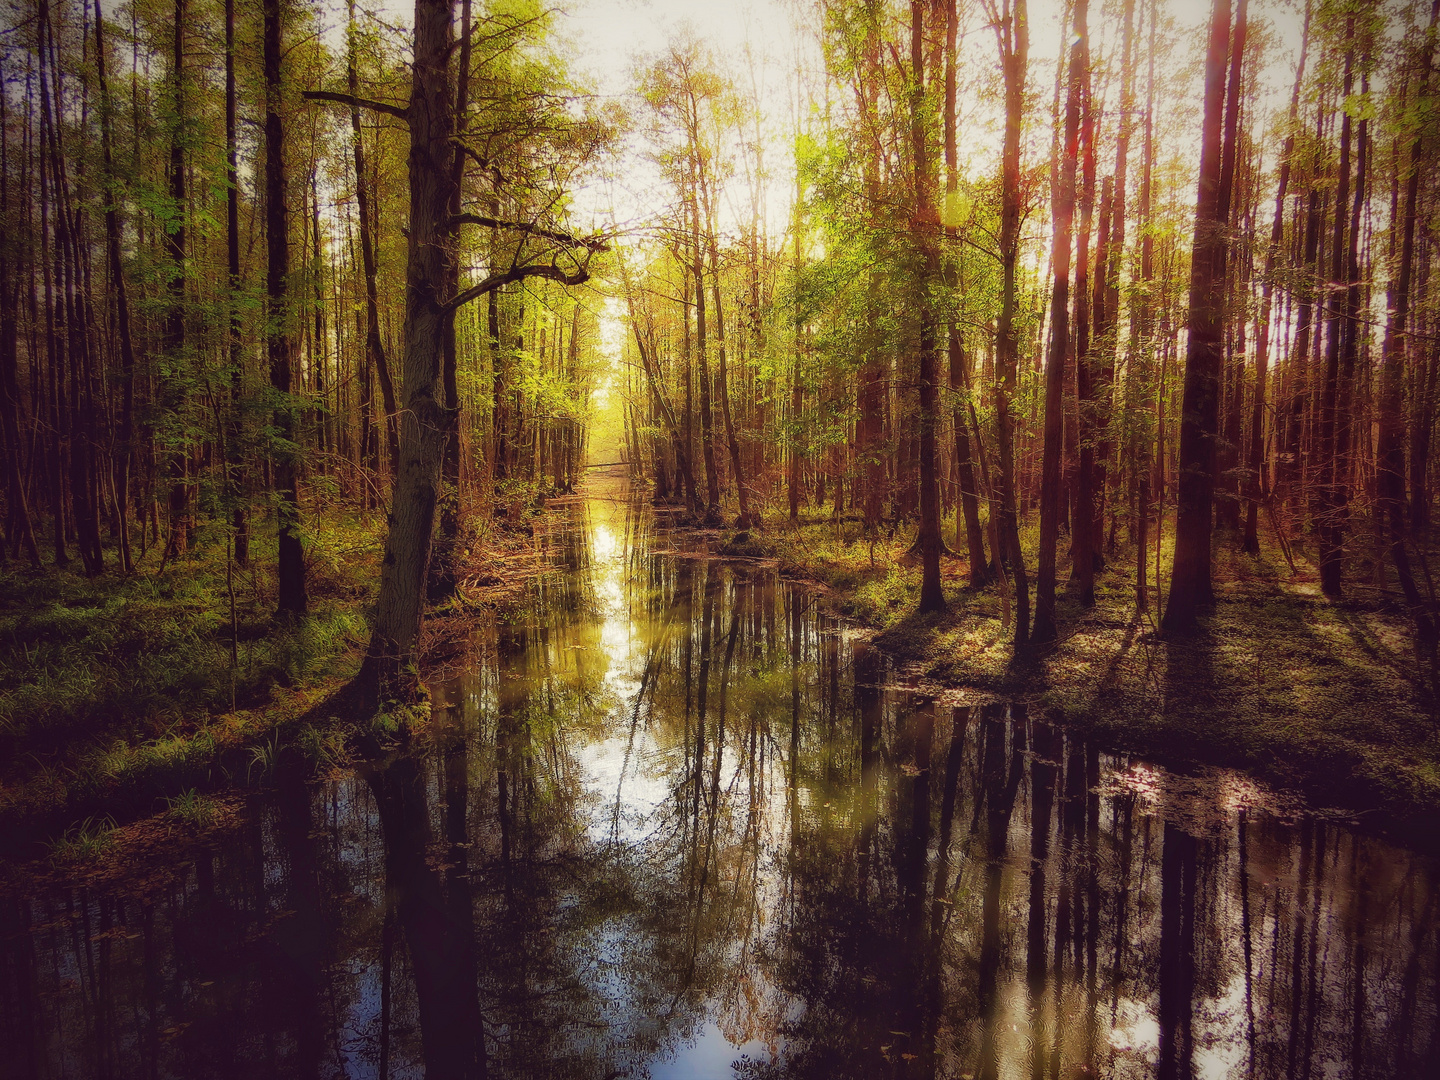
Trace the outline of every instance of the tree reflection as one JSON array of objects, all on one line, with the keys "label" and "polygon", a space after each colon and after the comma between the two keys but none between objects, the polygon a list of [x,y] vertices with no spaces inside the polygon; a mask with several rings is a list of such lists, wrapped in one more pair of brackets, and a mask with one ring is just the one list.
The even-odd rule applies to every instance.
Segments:
[{"label": "tree reflection", "polygon": [[1415,1076],[1439,1073],[1435,863],[1329,821],[1272,817],[1228,777],[1174,777],[1101,748],[1018,703],[954,706],[909,688],[883,655],[765,567],[667,553],[644,507],[573,502],[568,519],[536,535],[556,570],[534,582],[524,607],[494,619],[464,677],[435,688],[436,717],[428,750],[371,763],[358,774],[317,788],[288,775],[242,833],[173,882],[140,897],[68,890],[0,899],[0,1043],[0,1076],[187,1076],[218,1065],[232,1076],[633,1077],[738,1073],[748,1077],[1258,1076]]}]

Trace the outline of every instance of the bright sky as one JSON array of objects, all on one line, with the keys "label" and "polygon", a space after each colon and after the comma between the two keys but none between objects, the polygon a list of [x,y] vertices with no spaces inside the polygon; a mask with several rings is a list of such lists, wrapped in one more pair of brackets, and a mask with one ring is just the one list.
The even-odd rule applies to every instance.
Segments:
[{"label": "bright sky", "polygon": [[[792,143],[798,99],[824,96],[814,35],[821,0],[552,0],[557,32],[568,44],[579,75],[604,97],[628,104],[638,65],[661,53],[675,36],[687,30],[711,46],[723,71],[747,94],[753,86],[765,114],[766,222],[770,236],[780,238],[788,225],[793,191]],[[962,41],[961,151],[978,170],[990,171],[998,160],[999,121],[997,103],[980,97],[978,86],[999,80],[995,36],[986,24],[981,0],[959,0]],[[642,227],[669,199],[656,168],[647,160],[642,137],[633,137],[614,175],[589,184],[576,195],[577,228],[611,224]],[[1199,120],[1198,63],[1211,6],[1209,0],[1161,0],[1162,16],[1172,19],[1179,47],[1162,61],[1158,77],[1171,78],[1191,64],[1188,86],[1171,84],[1169,99],[1159,103],[1173,122],[1166,134],[1183,139]],[[1027,155],[1049,153],[1049,113],[1066,0],[1030,0],[1032,118]],[[1266,109],[1283,109],[1288,103],[1305,0],[1250,0],[1251,25],[1273,22],[1279,46],[1270,50],[1262,77]],[[1093,51],[1102,55],[1118,48],[1121,5],[1117,0],[1089,0]],[[361,0],[361,6],[404,26],[412,20],[412,0],[382,0],[373,6]],[[745,185],[740,181],[721,210],[722,224],[748,219]],[[330,0],[334,25],[343,25],[343,4]],[[802,95],[796,71],[808,68],[809,91]],[[1143,98],[1143,38],[1136,92]],[[896,17],[904,19],[905,8],[896,5]],[[1148,3],[1136,0],[1137,15]]]}]

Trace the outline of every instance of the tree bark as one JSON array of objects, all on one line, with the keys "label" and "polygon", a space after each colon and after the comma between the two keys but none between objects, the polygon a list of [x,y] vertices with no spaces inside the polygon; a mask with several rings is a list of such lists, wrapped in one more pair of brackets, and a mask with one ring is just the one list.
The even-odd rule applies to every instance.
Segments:
[{"label": "tree bark", "polygon": [[[428,597],[434,603],[453,594],[457,584],[457,549],[462,526],[461,473],[459,428],[460,404],[458,388],[458,361],[454,318],[445,322],[442,344],[442,379],[446,407],[457,427],[445,444],[439,512],[439,525],[428,578]],[[459,68],[455,101],[455,114],[462,136],[468,99],[471,58],[471,0],[461,0],[461,34],[459,46]],[[455,220],[462,211],[461,194],[465,157],[459,152],[453,154],[449,200],[450,217]],[[447,264],[448,279],[445,288],[446,295],[453,295],[459,288],[459,260],[453,257]]]},{"label": "tree bark", "polygon": [[911,135],[915,191],[915,230],[919,251],[918,299],[920,311],[918,362],[920,527],[919,536],[922,564],[922,582],[918,609],[921,613],[942,611],[946,607],[940,576],[941,539],[938,484],[936,473],[938,408],[935,316],[930,295],[931,285],[939,275],[939,221],[935,203],[935,172],[930,160],[925,113],[924,14],[926,4],[921,0],[911,0]]},{"label": "tree bark", "polygon": [[[990,579],[981,524],[971,442],[963,399],[969,392],[969,362],[958,323],[952,318],[946,327],[949,364],[949,387],[952,397],[952,420],[959,498],[958,516],[962,517],[969,560],[970,586],[976,589],[982,588]],[[956,114],[958,14],[956,0],[947,0],[945,72],[945,106],[944,125],[947,196],[954,202],[958,192],[958,163]],[[958,222],[947,218],[947,238],[952,249],[958,244]],[[957,269],[953,259],[947,276],[953,277]]]},{"label": "tree bark", "polygon": [[[1342,108],[1337,188],[1330,252],[1331,264],[1327,306],[1328,310],[1325,364],[1320,423],[1320,449],[1322,476],[1315,515],[1319,550],[1319,565],[1322,593],[1337,598],[1342,592],[1343,527],[1340,520],[1342,512],[1340,488],[1342,484],[1341,396],[1344,389],[1341,370],[1343,341],[1346,331],[1346,290],[1342,286],[1346,269],[1346,231],[1351,190],[1352,121],[1350,113]],[[1342,101],[1349,97],[1353,88],[1353,52],[1354,16],[1347,16],[1345,24],[1345,45]]]},{"label": "tree bark", "polygon": [[1065,359],[1069,343],[1069,300],[1072,234],[1076,195],[1076,182],[1083,72],[1088,64],[1086,16],[1087,0],[1077,0],[1074,17],[1074,42],[1070,50],[1068,82],[1056,188],[1052,199],[1053,227],[1050,349],[1045,372],[1045,401],[1040,498],[1040,531],[1035,618],[1030,641],[1039,644],[1056,640],[1056,562],[1060,511]]},{"label": "tree bark", "polygon": [[1176,543],[1170,594],[1162,623],[1164,631],[1182,636],[1196,631],[1199,610],[1213,603],[1211,548],[1214,453],[1218,419],[1218,380],[1221,355],[1225,254],[1224,219],[1219,212],[1219,184],[1222,152],[1221,141],[1227,52],[1230,34],[1230,0],[1214,0],[1205,66],[1204,117],[1187,320],[1188,340],[1181,415]]},{"label": "tree bark", "polygon": [[388,460],[392,476],[398,472],[399,456],[397,395],[380,331],[375,243],[373,233],[375,214],[370,205],[369,177],[366,167],[360,119],[360,108],[354,99],[358,92],[358,74],[355,50],[354,0],[348,0],[347,69],[348,88],[351,95],[350,116],[363,275],[365,288],[365,346],[367,363],[374,373],[381,389]]},{"label": "tree bark", "polygon": [[1002,155],[1002,194],[1000,248],[1002,267],[1001,309],[996,328],[996,359],[1000,386],[996,398],[999,475],[997,479],[1001,504],[999,530],[1014,584],[1015,620],[1013,643],[1017,649],[1027,645],[1029,630],[1029,593],[1023,553],[1019,542],[1015,478],[1014,422],[1009,408],[1017,390],[1018,342],[1014,324],[1016,312],[1021,209],[1020,144],[1029,46],[1027,0],[1005,2],[1005,15],[994,28],[999,39],[1005,90],[1005,122]]},{"label": "tree bark", "polygon": [[[120,570],[128,575],[133,569],[129,532],[129,477],[133,458],[135,354],[127,285],[123,269],[121,247],[122,227],[119,208],[120,190],[113,159],[112,104],[105,62],[104,23],[100,2],[95,0],[95,35],[97,78],[100,94],[103,175],[106,186],[105,217],[107,259],[111,294],[115,305],[115,326],[120,352],[120,414],[112,472],[115,497]],[[230,24],[229,17],[231,0],[227,0],[227,30]]]},{"label": "tree bark", "polygon": [[295,412],[291,399],[293,367],[292,315],[289,293],[288,182],[284,152],[284,129],[282,115],[282,0],[265,0],[263,12],[263,60],[266,95],[265,131],[265,212],[267,251],[267,315],[266,342],[272,388],[277,392],[274,420],[278,444],[273,451],[273,477],[277,496],[278,569],[277,608],[282,615],[302,615],[308,607],[304,553],[301,540]]},{"label": "tree bark", "polygon": [[1295,128],[1298,123],[1298,110],[1308,49],[1312,4],[1307,3],[1301,43],[1289,114],[1290,131],[1281,154],[1274,215],[1262,286],[1262,298],[1257,330],[1255,389],[1250,426],[1250,449],[1247,480],[1247,501],[1242,550],[1250,554],[1259,554],[1258,527],[1259,503],[1269,495],[1264,448],[1264,417],[1266,406],[1273,295],[1278,260],[1284,240],[1284,216],[1295,147]]},{"label": "tree bark", "polygon": [[[1436,676],[1437,631],[1433,612],[1428,611],[1413,574],[1406,547],[1405,500],[1404,425],[1401,400],[1407,347],[1421,175],[1427,163],[1424,138],[1418,131],[1411,145],[1405,187],[1400,258],[1392,291],[1381,361],[1380,427],[1377,454],[1379,505],[1382,529],[1403,595],[1415,625],[1417,645],[1430,666],[1432,678]],[[1428,90],[1432,59],[1427,46],[1417,94],[1423,102]],[[1440,0],[1434,0],[1430,23],[1432,31],[1440,14]]]},{"label": "tree bark", "polygon": [[[184,27],[187,20],[187,0],[175,0],[171,80],[172,129],[169,149],[168,178],[173,224],[165,229],[165,246],[171,264],[167,288],[167,301],[162,329],[162,341],[170,371],[162,376],[161,408],[163,413],[176,417],[184,407],[183,379],[179,373],[187,363],[185,303],[187,246],[186,227],[187,215],[184,128],[185,95],[184,90]],[[169,524],[165,558],[172,558],[185,552],[193,526],[190,515],[188,466],[189,448],[185,445],[168,447],[166,455],[166,475],[169,482],[168,511]]]}]

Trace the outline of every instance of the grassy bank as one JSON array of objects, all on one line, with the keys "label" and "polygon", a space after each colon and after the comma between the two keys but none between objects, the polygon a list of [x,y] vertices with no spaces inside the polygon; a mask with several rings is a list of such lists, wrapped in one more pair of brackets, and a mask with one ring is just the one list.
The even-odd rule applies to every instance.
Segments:
[{"label": "grassy bank", "polygon": [[[171,815],[214,792],[262,781],[283,755],[310,770],[322,770],[345,759],[350,720],[336,694],[358,671],[379,579],[384,516],[331,513],[306,537],[310,612],[302,619],[275,618],[274,542],[259,524],[248,567],[228,562],[223,535],[201,535],[190,552],[160,569],[157,552],[130,577],[111,572],[92,578],[70,569],[9,569],[0,575],[0,830],[6,855],[29,853],[40,840],[61,856],[91,857],[137,818]],[[427,621],[425,649],[439,666],[454,658],[477,610],[517,591],[522,569],[532,562],[529,531],[491,533],[470,547],[461,596]]]},{"label": "grassy bank", "polygon": [[751,535],[730,550],[776,558],[785,574],[822,585],[839,613],[878,632],[875,640],[920,679],[999,695],[1019,696],[1112,744],[1172,763],[1205,763],[1244,768],[1273,783],[1299,789],[1323,805],[1386,816],[1418,830],[1440,823],[1440,725],[1414,655],[1410,624],[1397,595],[1375,586],[1352,584],[1344,601],[1330,602],[1320,594],[1316,569],[1297,551],[1294,574],[1270,544],[1258,558],[1242,554],[1227,540],[1216,545],[1217,605],[1200,635],[1185,641],[1165,641],[1154,632],[1159,609],[1136,615],[1132,552],[1111,560],[1116,567],[1097,577],[1095,608],[1086,610],[1068,593],[1059,600],[1060,643],[1046,651],[1015,656],[995,589],[970,591],[964,559],[943,560],[948,611],[938,616],[917,616],[920,571],[905,554],[910,538],[865,543],[854,525],[812,524]]},{"label": "grassy bank", "polygon": [[[381,548],[379,516],[330,514],[306,540],[311,612],[302,619],[275,619],[274,541],[259,523],[249,566],[230,563],[222,535],[202,533],[191,551],[161,568],[156,551],[129,577],[111,572],[88,578],[74,569],[9,569],[0,580],[0,797],[0,817],[13,841],[79,815],[128,814],[183,791],[214,787],[237,754],[267,742],[353,673],[365,638]],[[313,730],[303,735],[318,753],[326,736]]]}]

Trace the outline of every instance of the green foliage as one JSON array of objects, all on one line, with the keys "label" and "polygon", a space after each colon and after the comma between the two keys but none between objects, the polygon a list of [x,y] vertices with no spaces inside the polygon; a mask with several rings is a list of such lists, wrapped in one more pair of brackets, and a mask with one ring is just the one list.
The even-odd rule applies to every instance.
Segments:
[{"label": "green foliage", "polygon": [[110,816],[96,817],[91,816],[68,828],[62,835],[51,842],[49,847],[52,860],[57,863],[75,864],[94,861],[111,848],[114,841],[115,822]]},{"label": "green foliage", "polygon": [[212,799],[198,792],[192,787],[178,795],[166,799],[168,816],[179,822],[199,828],[212,824],[219,816],[219,805]]}]

